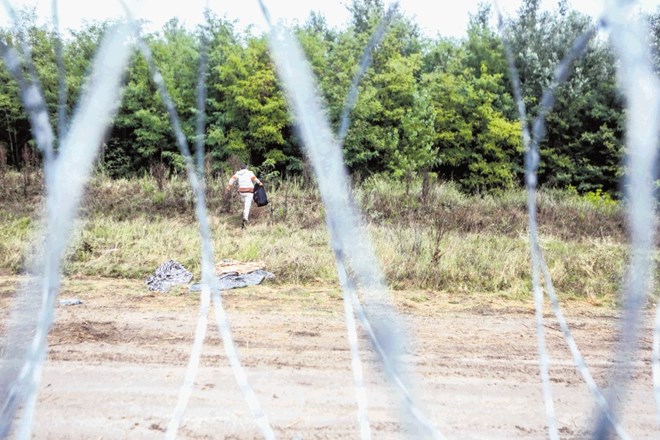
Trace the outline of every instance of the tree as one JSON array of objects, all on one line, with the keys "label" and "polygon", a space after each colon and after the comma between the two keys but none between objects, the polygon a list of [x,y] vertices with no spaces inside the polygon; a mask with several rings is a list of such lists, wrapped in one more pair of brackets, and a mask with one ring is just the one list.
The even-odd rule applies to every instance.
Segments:
[{"label": "tree", "polygon": [[[54,40],[50,31],[44,26],[37,25],[37,19],[35,9],[26,8],[18,11],[17,22],[10,31],[0,30],[0,38],[10,47],[17,46],[16,52],[21,57],[23,64],[23,79],[27,85],[33,83],[39,85],[44,98],[52,127],[56,125],[57,99],[57,71],[55,67],[54,50]],[[18,85],[3,65],[0,75],[3,80],[0,89],[0,101],[2,108],[0,127],[0,142],[9,146],[8,164],[19,167],[25,160],[21,157],[38,158],[37,150],[31,135],[31,129],[28,116],[24,109],[20,91]],[[23,47],[29,47],[29,53],[23,53]],[[34,71],[28,67],[28,63],[34,67]]]},{"label": "tree", "polygon": [[[601,41],[594,39],[590,43],[583,57],[573,63],[568,81],[557,89],[554,107],[546,119],[546,134],[540,143],[541,157],[539,180],[541,184],[559,187],[575,186],[581,192],[599,189],[612,193],[616,192],[620,175],[618,171],[623,145],[622,115],[623,111],[622,103],[616,92],[614,67],[615,63],[612,53]],[[521,7],[519,17],[509,21],[509,35],[519,71],[527,108],[531,119],[538,113],[538,102],[544,91],[550,86],[557,63],[567,55],[577,37],[586,33],[593,27],[591,19],[577,12],[569,10],[565,2],[560,2],[558,11],[539,13],[539,0],[526,0]]]},{"label": "tree", "polygon": [[654,13],[647,14],[645,18],[648,24],[649,32],[649,41],[651,52],[653,59],[656,73],[660,74],[660,7],[658,7]]},{"label": "tree", "polygon": [[[348,7],[352,20],[346,29],[330,29],[322,15],[315,13],[295,30],[315,75],[330,123],[338,130],[349,92],[374,31],[388,13],[389,25],[383,39],[368,50],[372,60],[359,83],[357,99],[350,113],[351,122],[343,146],[344,159],[353,175],[383,173],[406,179],[417,172],[435,171],[444,178],[456,180],[466,192],[488,191],[520,184],[523,173],[520,129],[516,106],[511,96],[509,74],[502,41],[490,26],[491,9],[482,4],[472,16],[464,39],[423,38],[416,23],[396,9],[386,10],[383,0],[352,0]],[[158,32],[145,36],[178,111],[186,138],[194,141],[200,37],[202,31],[207,39],[209,61],[206,142],[214,170],[221,170],[231,156],[262,166],[263,170],[282,175],[303,172],[303,153],[296,138],[295,125],[273,66],[266,38],[236,32],[232,23],[210,14],[199,32],[191,31],[174,19]],[[583,58],[575,62],[569,81],[556,90],[554,110],[547,117],[547,132],[540,145],[542,156],[539,174],[541,184],[561,187],[572,186],[583,192],[597,190],[615,192],[622,169],[623,107],[615,85],[615,58],[602,40],[591,41]],[[105,149],[103,166],[112,176],[128,176],[147,172],[157,165],[178,171],[182,165],[169,120],[144,58],[136,52],[127,71],[124,98]],[[506,33],[518,66],[526,106],[531,119],[538,113],[538,101],[551,82],[557,62],[566,55],[574,39],[594,26],[588,18],[569,9],[566,0],[560,0],[557,11],[541,12],[539,0],[523,0],[517,17],[506,19]],[[21,148],[31,139],[28,121],[21,104],[16,84],[0,64],[0,142],[7,147],[11,166],[21,165]],[[99,41],[111,23],[93,23],[65,39],[64,49],[70,113],[77,100]],[[22,25],[29,42],[53,124],[57,106],[57,74],[53,52],[54,36],[47,27],[38,27],[28,12]],[[658,48],[658,13],[649,16],[652,46]],[[16,31],[0,31],[0,37],[11,43],[17,40]]]},{"label": "tree", "polygon": [[[17,167],[21,162],[21,156],[20,152],[22,147],[30,138],[29,124],[20,100],[20,91],[18,85],[3,64],[0,64],[0,143],[4,145],[8,151],[7,162],[9,166]],[[7,36],[0,36],[4,40],[8,40]]]},{"label": "tree", "polygon": [[209,122],[213,127],[209,135],[209,142],[216,151],[217,156],[226,158],[230,155],[235,155],[248,162],[258,164],[266,162],[270,166],[283,170],[298,157],[290,155],[297,149],[291,146],[291,120],[284,96],[268,53],[268,47],[265,37],[248,39],[245,46],[238,44],[223,49],[225,58],[222,63],[213,64],[211,73],[215,80],[209,89],[211,97]]},{"label": "tree", "polygon": [[466,191],[475,192],[512,187],[518,182],[521,171],[522,148],[519,123],[507,118],[497,104],[506,92],[502,85],[501,74],[491,75],[484,65],[478,78],[468,69],[458,70],[460,63],[453,72],[436,71],[426,75],[424,81],[436,107],[434,122],[435,134],[435,145],[439,152],[440,163],[437,169],[443,177],[457,181]]},{"label": "tree", "polygon": [[406,109],[401,121],[400,138],[398,148],[393,152],[388,165],[394,177],[406,177],[408,182],[414,173],[420,171],[426,173],[439,162],[438,149],[434,142],[435,134],[433,125],[434,109],[429,96],[426,92],[420,90],[414,95],[412,107]]},{"label": "tree", "polygon": [[[105,168],[113,175],[133,174],[151,170],[155,166],[164,167],[174,172],[183,170],[184,164],[175,141],[169,117],[156,87],[151,81],[152,75],[143,54],[135,52],[128,73],[121,107],[116,118],[112,134],[105,152]],[[196,106],[195,85],[197,81],[197,67],[199,60],[197,39],[174,18],[165,25],[161,33],[144,36],[144,40],[151,50],[156,67],[160,72],[182,122],[182,128],[188,139],[192,139],[194,134],[194,120]]]}]

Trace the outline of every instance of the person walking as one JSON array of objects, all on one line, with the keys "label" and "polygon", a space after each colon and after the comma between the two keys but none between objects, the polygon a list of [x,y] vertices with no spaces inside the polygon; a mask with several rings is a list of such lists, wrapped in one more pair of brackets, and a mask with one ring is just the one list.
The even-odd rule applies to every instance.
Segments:
[{"label": "person walking", "polygon": [[249,214],[251,206],[253,200],[254,186],[256,184],[263,186],[262,182],[257,178],[253,172],[248,169],[246,164],[242,163],[239,171],[232,175],[228,182],[226,189],[227,192],[231,190],[235,182],[238,182],[238,188],[239,194],[243,202],[242,227],[245,228],[248,223]]}]

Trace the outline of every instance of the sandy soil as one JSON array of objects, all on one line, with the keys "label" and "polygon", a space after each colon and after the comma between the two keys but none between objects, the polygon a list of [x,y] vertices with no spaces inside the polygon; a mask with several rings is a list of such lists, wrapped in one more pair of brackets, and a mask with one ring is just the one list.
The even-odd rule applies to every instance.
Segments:
[{"label": "sandy soil", "polygon": [[[60,298],[81,298],[83,305],[57,307],[57,320],[49,338],[50,347],[36,412],[35,439],[141,439],[162,438],[177,401],[188,361],[198,308],[198,298],[182,289],[165,294],[150,293],[140,281],[77,279],[66,282]],[[492,299],[458,298],[431,292],[397,292],[396,301],[408,326],[409,342],[406,360],[419,404],[447,439],[547,439],[538,369],[534,315],[528,304]],[[278,438],[326,439],[359,438],[352,374],[340,294],[332,289],[261,286],[227,292],[223,297],[243,365]],[[243,439],[262,438],[234,381],[212,316],[201,366],[179,439]],[[593,411],[593,400],[575,369],[556,321],[548,314],[546,332],[551,358],[551,373],[556,414],[562,439],[587,439]],[[578,344],[599,384],[605,384],[611,362],[617,322],[615,311],[573,304],[565,310]],[[650,360],[652,338],[650,313],[645,319],[639,359],[635,363],[634,381],[622,401],[624,429],[635,439],[659,438],[660,431],[655,423]],[[399,416],[397,397],[388,386],[363,334],[361,340],[368,393],[370,421],[374,439],[406,438],[407,431]],[[0,297],[5,308],[15,280],[0,276]]]}]

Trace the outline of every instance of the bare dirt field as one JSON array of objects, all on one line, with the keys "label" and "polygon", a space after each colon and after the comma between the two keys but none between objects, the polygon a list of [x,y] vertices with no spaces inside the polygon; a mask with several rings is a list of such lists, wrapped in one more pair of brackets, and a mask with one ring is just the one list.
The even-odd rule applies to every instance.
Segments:
[{"label": "bare dirt field", "polygon": [[[198,308],[198,297],[182,289],[165,294],[149,292],[141,281],[98,279],[67,279],[59,298],[81,298],[83,305],[58,306],[36,412],[35,435],[36,439],[141,439],[162,438],[177,401],[190,352]],[[395,292],[396,303],[408,325],[407,363],[420,405],[447,439],[547,439],[543,402],[538,369],[534,314],[530,304],[505,302],[494,298],[456,297],[430,292]],[[227,291],[223,297],[238,350],[250,381],[279,439],[359,439],[350,357],[339,291],[328,288],[264,286]],[[211,313],[209,331],[202,358],[202,364],[179,437],[183,439],[247,439],[262,438],[236,386]],[[576,371],[556,321],[549,314],[545,329],[551,357],[551,373],[556,413],[562,439],[588,438],[585,430],[591,426],[593,399]],[[565,311],[579,346],[599,384],[605,383],[612,360],[611,346],[616,337],[617,311],[573,303]],[[622,401],[624,426],[634,440],[660,437],[654,417],[651,370],[651,312],[645,317],[639,357],[635,364],[634,380]],[[374,439],[406,438],[408,434],[399,416],[397,395],[390,390],[364,335],[360,340],[368,390],[369,414]],[[0,303],[5,311],[17,279],[0,276]]]}]

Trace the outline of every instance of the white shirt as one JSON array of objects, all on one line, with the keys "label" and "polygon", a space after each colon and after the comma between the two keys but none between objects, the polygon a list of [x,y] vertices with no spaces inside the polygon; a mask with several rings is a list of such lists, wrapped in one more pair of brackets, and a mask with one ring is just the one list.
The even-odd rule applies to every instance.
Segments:
[{"label": "white shirt", "polygon": [[231,187],[237,180],[238,182],[239,192],[253,192],[255,182],[256,183],[262,183],[256,177],[254,173],[247,169],[242,169],[231,177],[228,183],[228,187]]}]

